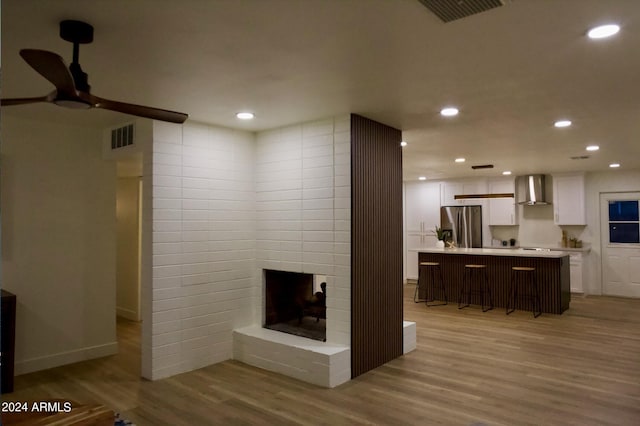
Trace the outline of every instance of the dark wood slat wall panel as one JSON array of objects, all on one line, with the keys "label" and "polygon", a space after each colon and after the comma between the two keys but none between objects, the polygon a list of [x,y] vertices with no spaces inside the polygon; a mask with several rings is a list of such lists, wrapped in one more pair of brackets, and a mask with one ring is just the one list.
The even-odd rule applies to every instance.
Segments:
[{"label": "dark wood slat wall panel", "polygon": [[401,355],[403,351],[402,248],[402,172],[401,131],[357,115],[351,115],[352,210],[352,319],[352,377],[356,377]]},{"label": "dark wood slat wall panel", "polygon": [[[465,264],[486,264],[489,285],[492,291],[495,307],[506,307],[508,292],[508,288],[511,278],[511,266],[518,266],[535,267],[536,271],[541,302],[542,312],[560,314],[569,307],[570,297],[569,282],[569,257],[558,258],[526,257],[424,253],[419,253],[419,262],[437,262],[441,264],[447,297],[450,302],[457,303],[459,291],[463,278]],[[531,301],[523,298],[516,302],[516,309],[523,310],[532,310]],[[480,305],[480,295],[472,295],[472,304]],[[438,300],[444,300],[440,291],[436,290],[433,296]],[[431,296],[431,286],[427,286],[429,296]],[[423,291],[420,296],[425,296]]]}]

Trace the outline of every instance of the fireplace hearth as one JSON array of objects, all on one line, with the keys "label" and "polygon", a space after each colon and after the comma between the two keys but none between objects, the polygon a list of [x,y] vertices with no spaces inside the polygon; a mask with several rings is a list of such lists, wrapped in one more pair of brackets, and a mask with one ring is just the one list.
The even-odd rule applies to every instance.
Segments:
[{"label": "fireplace hearth", "polygon": [[264,270],[265,278],[265,306],[264,327],[269,329],[321,341],[326,341],[326,283],[322,283],[319,288],[314,291],[314,276],[310,274],[271,270]]}]

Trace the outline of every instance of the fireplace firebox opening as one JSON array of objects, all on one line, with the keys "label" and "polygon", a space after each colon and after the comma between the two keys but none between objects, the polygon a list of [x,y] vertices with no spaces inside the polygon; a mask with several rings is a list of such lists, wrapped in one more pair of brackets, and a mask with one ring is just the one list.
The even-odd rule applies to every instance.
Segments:
[{"label": "fireplace firebox opening", "polygon": [[273,270],[264,270],[265,294],[264,301],[264,327],[269,329],[326,342],[326,276]]}]

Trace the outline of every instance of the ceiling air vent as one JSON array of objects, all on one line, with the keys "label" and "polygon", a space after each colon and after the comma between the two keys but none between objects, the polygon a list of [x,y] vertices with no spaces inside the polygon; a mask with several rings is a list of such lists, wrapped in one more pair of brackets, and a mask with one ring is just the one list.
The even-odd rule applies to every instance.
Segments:
[{"label": "ceiling air vent", "polygon": [[569,158],[572,160],[583,160],[588,159],[591,157],[587,155],[581,155],[579,156],[573,156]]},{"label": "ceiling air vent", "polygon": [[502,6],[508,0],[418,0],[428,9],[446,23]]},{"label": "ceiling air vent", "polygon": [[134,124],[130,124],[119,128],[112,129],[111,134],[111,148],[112,150],[129,146],[134,144]]}]

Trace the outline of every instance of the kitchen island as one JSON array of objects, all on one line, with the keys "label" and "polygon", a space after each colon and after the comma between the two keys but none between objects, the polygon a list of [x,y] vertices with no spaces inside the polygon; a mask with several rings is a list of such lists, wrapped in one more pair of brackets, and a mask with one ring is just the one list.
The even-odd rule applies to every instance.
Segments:
[{"label": "kitchen island", "polygon": [[[457,303],[459,291],[462,284],[466,264],[483,264],[487,266],[488,284],[493,296],[494,308],[506,307],[512,266],[536,267],[542,312],[560,314],[569,308],[570,298],[570,262],[568,253],[560,251],[541,251],[521,249],[447,248],[417,248],[419,262],[437,262],[441,265],[448,302]],[[442,292],[436,289],[434,294],[426,294],[425,287],[421,285],[419,295],[423,299],[428,296],[437,300],[445,300]],[[516,302],[516,310],[532,310],[531,300],[521,299]],[[480,295],[473,295],[472,303],[480,305]]]}]

